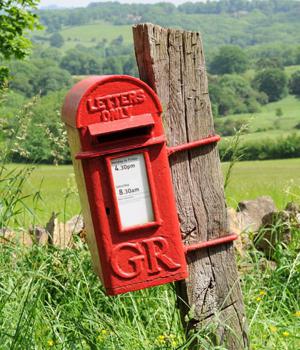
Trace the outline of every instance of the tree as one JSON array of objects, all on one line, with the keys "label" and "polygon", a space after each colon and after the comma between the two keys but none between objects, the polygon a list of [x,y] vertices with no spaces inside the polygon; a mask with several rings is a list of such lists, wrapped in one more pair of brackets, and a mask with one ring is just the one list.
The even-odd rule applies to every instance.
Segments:
[{"label": "tree", "polygon": [[119,35],[117,38],[113,39],[111,43],[113,45],[118,45],[116,46],[121,45],[124,43],[124,39],[122,35]]},{"label": "tree", "polygon": [[101,74],[101,64],[98,57],[91,52],[85,48],[77,48],[68,50],[64,57],[62,58],[60,66],[64,69],[68,70],[72,75],[80,75],[97,74]]},{"label": "tree", "polygon": [[27,60],[23,61],[18,61],[14,60],[9,64],[10,76],[9,83],[9,87],[13,90],[27,97],[32,97],[35,93],[35,81],[39,70],[36,64],[32,62]]},{"label": "tree", "polygon": [[229,46],[224,46],[220,48],[218,53],[213,59],[210,65],[210,72],[213,74],[224,74],[239,73],[243,73],[248,67],[248,60],[246,55],[240,47],[231,45]]},{"label": "tree", "polygon": [[53,47],[59,48],[63,46],[64,42],[64,39],[60,33],[56,32],[57,33],[52,34],[50,38],[50,45]]},{"label": "tree", "polygon": [[31,97],[38,94],[45,95],[52,91],[60,90],[69,87],[72,82],[72,78],[68,71],[59,68],[57,64],[53,60],[39,59],[33,59],[29,61],[14,61],[10,63],[9,68],[11,72],[11,78],[9,82],[9,87],[13,90],[27,97]]},{"label": "tree", "polygon": [[36,93],[40,93],[43,96],[51,92],[59,91],[59,90],[70,87],[72,81],[72,77],[69,72],[53,65],[52,67],[47,67],[42,70],[40,70],[37,76],[35,81],[35,85]]},{"label": "tree", "polygon": [[[31,43],[29,39],[25,37],[27,30],[33,30],[40,27],[36,14],[33,11],[37,8],[38,0],[0,0],[0,60],[13,58],[22,59],[28,54],[31,46]],[[9,72],[7,67],[0,65],[0,86],[7,79]]]},{"label": "tree", "polygon": [[135,58],[133,56],[129,56],[129,58],[124,62],[123,67],[123,74],[130,75],[138,77],[138,72]]},{"label": "tree", "polygon": [[38,47],[37,54],[36,52],[36,57],[40,57],[41,59],[50,60],[51,60],[59,64],[62,58],[62,51],[57,48],[50,47],[46,48]]},{"label": "tree", "polygon": [[122,62],[118,59],[114,57],[108,57],[104,62],[102,67],[104,75],[105,74],[122,74],[123,72]]},{"label": "tree", "polygon": [[256,66],[258,70],[266,69],[271,68],[275,68],[284,69],[284,67],[281,59],[277,57],[278,58],[270,57],[272,58],[266,57],[265,57],[258,59],[258,61],[256,62]]},{"label": "tree", "polygon": [[300,97],[300,71],[297,71],[293,73],[289,81],[289,89],[290,93],[297,96],[298,97]]},{"label": "tree", "polygon": [[266,69],[258,72],[255,76],[253,82],[254,87],[258,88],[258,91],[263,92],[268,96],[269,102],[277,101],[281,99],[286,93],[287,89],[287,79],[286,75],[283,70],[276,68],[269,68],[271,69]]},{"label": "tree", "polygon": [[212,76],[209,77],[209,92],[215,116],[219,115],[222,116],[229,114],[245,113],[248,112],[250,113],[259,111],[260,104],[264,102],[264,94],[255,91],[247,80],[241,76],[237,75],[224,75],[220,77]]},{"label": "tree", "polygon": [[295,62],[296,66],[298,64],[300,64],[300,45],[296,50],[295,58]]}]

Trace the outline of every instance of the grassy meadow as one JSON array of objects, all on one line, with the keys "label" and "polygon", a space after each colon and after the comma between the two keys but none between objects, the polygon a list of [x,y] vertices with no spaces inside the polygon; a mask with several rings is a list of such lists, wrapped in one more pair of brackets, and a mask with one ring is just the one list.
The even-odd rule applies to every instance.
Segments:
[{"label": "grassy meadow", "polygon": [[[65,40],[63,47],[62,45],[62,50],[66,51],[67,50],[73,48],[78,44],[83,45],[87,47],[94,46],[102,40],[106,40],[109,42],[115,39],[121,35],[123,35],[124,43],[128,44],[132,44],[132,30],[131,26],[127,25],[114,25],[108,22],[104,21],[99,21],[95,23],[78,26],[65,27],[59,32]],[[47,41],[51,35],[44,31],[40,31],[36,33],[41,37],[46,38],[44,43],[47,47],[48,45]]]},{"label": "grassy meadow", "polygon": [[[286,160],[277,160],[242,162],[238,163],[234,166],[230,180],[226,190],[226,197],[228,205],[232,207],[236,207],[239,201],[247,199],[253,199],[259,196],[266,195],[271,196],[279,209],[283,209],[287,202],[292,201],[300,201],[300,159],[288,159]],[[228,162],[222,165],[224,174],[228,168]]]},{"label": "grassy meadow", "polygon": [[[239,201],[246,199],[252,199],[262,195],[270,195],[274,200],[278,208],[283,208],[287,202],[300,197],[300,159],[288,159],[284,160],[244,162],[238,163],[234,166],[226,192],[227,202],[229,206],[236,207]],[[70,218],[80,212],[80,205],[75,182],[72,166],[62,166],[40,165],[35,168],[25,185],[25,194],[35,194],[38,190],[40,196],[39,203],[35,212],[35,220],[40,224],[44,225],[50,217],[52,212],[60,213],[60,218],[62,221]],[[222,168],[225,175],[228,169],[228,163],[223,163]],[[25,227],[30,219],[29,214],[24,220]],[[23,165],[11,165],[10,168],[23,167]],[[32,206],[30,197],[27,201],[29,207],[33,207]]]},{"label": "grassy meadow", "polygon": [[[86,244],[77,235],[73,237],[72,247],[61,249],[51,244],[26,246],[4,239],[3,227],[20,233],[35,225],[44,227],[54,211],[61,222],[65,222],[81,211],[72,165],[26,165],[13,163],[0,168],[0,350],[192,350],[227,350],[227,346],[217,339],[215,330],[220,327],[219,310],[215,310],[214,319],[209,325],[200,325],[199,329],[185,334],[177,306],[175,287],[172,283],[114,297],[107,296],[91,265],[91,256]],[[57,25],[27,35],[37,46],[29,60],[25,61],[23,67],[18,61],[14,68],[20,77],[12,87],[11,98],[5,99],[0,111],[0,122],[9,132],[0,133],[0,147],[15,137],[17,141],[9,150],[16,154],[23,151],[22,147],[15,152],[15,146],[25,140],[28,133],[32,150],[41,153],[48,147],[49,154],[43,158],[6,158],[5,153],[3,163],[10,159],[17,161],[41,159],[43,163],[52,162],[51,153],[63,154],[62,149],[58,147],[63,135],[57,123],[61,106],[61,98],[70,81],[60,81],[65,73],[76,82],[89,74],[127,71],[135,74],[128,48],[133,42],[131,25],[115,25],[111,23],[128,23],[130,13],[120,7],[118,11],[107,9],[114,4],[107,2],[93,9],[64,10],[63,18],[51,12],[46,23]],[[243,253],[235,252],[249,329],[251,350],[300,350],[300,228],[294,217],[288,224],[279,220],[270,229],[274,235],[285,234],[288,228],[291,239],[290,243],[276,242],[271,259],[267,259],[266,255],[255,247],[256,233],[248,233],[249,242]],[[155,5],[154,12],[150,14],[150,5],[146,6],[142,19],[169,27],[179,26],[201,32],[208,66],[220,47],[230,43],[241,46],[250,60],[248,68],[241,76],[250,84],[259,69],[256,61],[270,49],[270,56],[282,60],[287,79],[300,69],[299,60],[295,58],[299,45],[299,22],[296,11],[292,11],[286,3],[279,7],[279,0],[265,10],[238,11],[233,13],[231,9],[217,13],[178,12],[176,8],[171,12],[158,9],[169,5]],[[272,197],[278,209],[282,209],[292,200],[300,205],[300,158],[262,161],[245,161],[234,164],[222,163],[223,177],[229,179],[225,191],[227,206],[236,208],[239,202],[267,195]],[[242,121],[250,126],[240,140],[242,145],[246,143],[258,145],[261,140],[268,139],[270,144],[288,135],[300,135],[300,99],[288,94],[277,102],[259,105],[259,112],[220,116],[217,121]],[[37,106],[33,105],[33,112],[17,112],[17,107],[43,92]],[[64,58],[68,50],[81,46],[83,63],[74,59],[73,65],[65,65],[73,60]],[[50,46],[50,39],[56,29],[63,39],[58,49]],[[240,133],[233,128],[239,123],[227,123],[232,125],[232,133],[221,141],[223,147]],[[124,40],[122,45],[111,45],[121,34]],[[32,129],[27,128],[27,114],[32,116]],[[243,1],[222,1],[227,7]],[[9,127],[2,121],[16,119]],[[193,320],[193,306],[186,317]],[[225,321],[220,326],[232,333]],[[46,139],[52,141],[44,144],[39,142]],[[82,21],[78,20],[85,10],[85,14]],[[296,139],[289,149],[295,148]],[[203,293],[210,293],[209,286]],[[244,108],[238,111],[256,110]],[[46,134],[39,133],[45,127]],[[207,6],[214,5],[209,0]],[[224,99],[229,99],[226,91]]]},{"label": "grassy meadow", "polygon": [[[176,304],[176,298],[173,284],[158,287],[114,297],[107,297],[96,276],[92,271],[90,257],[87,247],[77,238],[73,248],[63,250],[53,247],[34,246],[30,248],[5,244],[0,244],[0,349],[42,349],[147,350],[188,349],[190,343],[198,338],[199,348],[207,350],[226,350],[226,346],[214,346],[209,339],[209,335],[213,330],[218,320],[194,333],[185,338]],[[249,249],[243,257],[237,257],[249,326],[252,350],[296,350],[300,348],[300,292],[299,288],[300,270],[300,255],[299,251],[300,233],[296,228],[292,230],[293,240],[288,249],[280,245],[276,249],[273,264],[269,264],[261,253],[253,248]],[[229,205],[235,206],[239,200],[254,198],[260,195],[272,195],[278,207],[283,207],[291,198],[300,202],[300,159],[288,160],[239,163],[233,168],[226,194]],[[39,222],[43,223],[49,218],[51,211],[61,212],[61,220],[65,209],[65,219],[81,211],[75,190],[72,166],[38,166],[31,174],[26,184],[25,193],[30,194],[39,193],[40,199],[30,204],[30,198],[25,199],[29,207],[36,206]],[[228,169],[228,164],[223,164],[224,174]],[[10,165],[10,169],[22,166]]]},{"label": "grassy meadow", "polygon": [[67,49],[74,46],[74,44],[79,43],[86,46],[94,45],[103,39],[106,39],[107,41],[111,41],[117,38],[121,34],[123,37],[125,43],[132,43],[132,31],[131,26],[127,25],[113,25],[107,22],[99,21],[99,22],[92,24],[81,26],[77,26],[65,28],[59,32],[65,40],[64,49]]},{"label": "grassy meadow", "polygon": [[[231,115],[220,118],[224,121],[229,120],[237,121],[242,120],[249,125],[246,133],[243,137],[242,142],[253,141],[258,141],[262,139],[270,139],[282,137],[292,134],[292,133],[300,135],[300,129],[295,127],[300,123],[300,99],[288,94],[288,96],[276,102],[269,103],[261,107],[261,111],[254,113],[247,113]],[[300,70],[299,66],[297,66],[299,71]]]}]

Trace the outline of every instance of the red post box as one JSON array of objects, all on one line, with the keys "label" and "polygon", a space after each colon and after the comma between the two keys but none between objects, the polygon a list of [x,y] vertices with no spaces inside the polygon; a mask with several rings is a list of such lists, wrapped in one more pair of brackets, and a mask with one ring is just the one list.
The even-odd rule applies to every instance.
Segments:
[{"label": "red post box", "polygon": [[187,277],[187,271],[184,248],[181,239],[168,159],[168,151],[161,118],[162,108],[157,96],[146,84],[135,78],[127,76],[95,76],[84,80],[75,85],[67,95],[63,109],[62,118],[66,125],[82,207],[87,233],[87,239],[92,256],[93,264],[108,294],[113,295],[179,280]]},{"label": "red post box", "polygon": [[66,125],[76,179],[80,196],[87,234],[87,241],[91,252],[94,269],[101,279],[108,294],[114,295],[187,278],[187,268],[184,255],[192,251],[230,242],[238,238],[234,233],[205,242],[184,246],[181,239],[168,159],[173,153],[184,151],[214,143],[221,139],[218,135],[209,136],[203,139],[172,147],[167,147],[161,118],[162,108],[158,98],[151,88],[138,79],[127,76],[94,76],[77,83],[67,95],[63,108],[62,118]]}]

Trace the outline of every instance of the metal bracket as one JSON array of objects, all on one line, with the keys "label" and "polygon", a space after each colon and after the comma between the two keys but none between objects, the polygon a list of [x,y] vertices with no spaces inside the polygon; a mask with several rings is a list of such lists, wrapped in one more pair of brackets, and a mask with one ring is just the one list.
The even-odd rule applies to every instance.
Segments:
[{"label": "metal bracket", "polygon": [[207,145],[220,141],[221,137],[218,135],[214,135],[195,141],[194,141],[180,145],[171,147],[167,147],[167,151],[168,155],[169,156],[177,152],[188,150],[195,148],[201,147]]},{"label": "metal bracket", "polygon": [[[175,153],[178,152],[200,147],[214,143],[219,142],[221,138],[219,135],[212,135],[214,136],[209,136],[205,138],[180,145],[167,148],[168,156],[170,156]],[[229,235],[214,239],[207,241],[201,242],[194,244],[188,246],[184,245],[184,250],[186,254],[191,251],[193,251],[205,248],[216,246],[222,244],[231,242],[237,239],[238,235],[234,234]]]},{"label": "metal bracket", "polygon": [[191,251],[193,251],[205,248],[216,246],[222,244],[231,242],[237,239],[239,235],[235,234],[230,234],[232,235],[229,235],[214,239],[207,241],[201,242],[186,246],[185,244],[184,246],[184,250],[186,254]]}]

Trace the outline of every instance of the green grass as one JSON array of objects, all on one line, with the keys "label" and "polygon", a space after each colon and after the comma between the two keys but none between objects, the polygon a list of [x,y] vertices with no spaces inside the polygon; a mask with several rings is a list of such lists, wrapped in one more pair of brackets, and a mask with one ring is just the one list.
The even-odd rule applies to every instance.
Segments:
[{"label": "green grass", "polygon": [[114,25],[107,22],[102,21],[97,23],[82,26],[65,28],[59,32],[67,42],[68,38],[73,40],[78,39],[82,44],[91,43],[93,39],[96,39],[96,42],[102,41],[100,40],[105,39],[110,41],[116,38],[121,35],[122,35],[126,43],[132,43],[132,31],[131,26],[125,25]]},{"label": "green grass", "polygon": [[0,244],[0,337],[1,349],[87,349],[128,349],[137,350],[162,349],[160,345],[159,336],[164,334],[173,344],[172,349],[176,348],[175,344],[183,343],[183,332],[180,327],[179,315],[175,308],[175,297],[172,285],[128,294],[113,298],[105,296],[103,289],[92,271],[89,254],[84,246],[79,242],[75,249],[59,250],[48,248],[34,247],[29,250]]},{"label": "green grass", "polygon": [[[92,271],[90,256],[86,246],[75,237],[74,247],[62,250],[50,246],[46,247],[36,246],[26,248],[16,245],[0,244],[0,339],[1,349],[51,349],[66,350],[70,349],[131,350],[167,350],[176,349],[187,350],[189,342],[196,337],[200,340],[199,348],[205,350],[223,350],[227,348],[214,346],[210,343],[208,335],[215,328],[215,322],[185,339],[179,313],[176,307],[176,298],[173,285],[171,284],[114,297],[107,297],[98,279]],[[293,240],[288,248],[281,245],[276,246],[274,257],[276,264],[275,270],[269,264],[262,268],[262,263],[267,261],[253,246],[238,261],[252,345],[253,350],[296,350],[300,348],[300,291],[299,287],[300,271],[300,229],[292,228]],[[226,192],[228,200],[233,206],[239,200],[268,194],[273,196],[278,206],[283,205],[290,199],[300,200],[300,159],[289,160],[239,163],[235,166]],[[67,205],[67,213],[71,215],[79,210],[78,197],[73,193],[74,187],[71,166],[39,166],[31,175],[26,186],[27,193],[33,193],[37,191],[41,182],[41,192],[43,199],[43,207],[38,203],[39,210],[50,215],[50,211],[63,211],[66,194],[70,195]],[[225,173],[229,164],[223,164],[223,169]],[[288,189],[292,194],[287,194],[284,189]],[[10,169],[17,166],[11,164]]]},{"label": "green grass", "polygon": [[[99,21],[99,22],[91,24],[80,26],[65,27],[59,32],[64,38],[65,42],[61,49],[64,51],[74,47],[79,44],[89,47],[98,45],[96,44],[104,39],[105,39],[109,42],[115,39],[122,34],[125,44],[131,44],[133,40],[132,37],[132,31],[131,26],[125,25],[114,25],[104,21]],[[44,36],[46,39],[52,36],[44,31],[40,31],[35,34],[41,37]],[[44,44],[49,45],[47,41]]]},{"label": "green grass", "polygon": [[[55,349],[64,350],[68,349],[133,350],[155,350],[188,349],[176,304],[174,286],[170,284],[114,297],[106,297],[99,281],[92,271],[89,252],[81,242],[77,241],[74,248],[61,250],[36,246],[28,249],[17,246],[0,245],[0,335],[1,349]],[[299,336],[300,318],[298,314],[300,307],[299,283],[300,273],[299,253],[291,246],[289,250],[277,249],[278,266],[275,270],[269,268],[261,269],[261,263],[263,256],[252,248],[240,262],[241,279],[252,345],[253,350],[298,350],[300,345]],[[197,333],[190,336],[190,340],[197,336],[201,343],[200,348],[204,350],[227,350],[223,347],[215,347],[208,342],[208,334],[215,327],[213,322],[209,327],[203,328]],[[300,233],[295,231],[299,240]]]},{"label": "green grass", "polygon": [[[300,202],[300,159],[289,159],[285,160],[251,161],[237,163],[234,167],[231,175],[229,184],[226,190],[226,197],[229,206],[236,207],[239,201],[249,199],[253,199],[259,196],[268,195],[273,198],[278,208],[281,209],[290,201],[295,200]],[[228,163],[223,163],[223,171],[226,172],[228,168]]]},{"label": "green grass", "polygon": [[[294,198],[293,193],[300,196],[300,159],[289,159],[287,160],[241,162],[235,165],[226,194],[227,200],[229,205],[235,207],[240,200],[255,198],[262,195],[269,195],[273,197],[278,207],[283,208],[288,201]],[[41,199],[35,212],[35,219],[39,224],[44,225],[50,217],[52,212],[60,213],[60,220],[68,219],[80,212],[80,207],[72,166],[61,166],[39,165],[32,173],[25,186],[25,194],[33,194],[40,188]],[[24,226],[28,225],[28,220],[31,220],[29,214],[23,220]],[[229,165],[224,162],[223,167],[224,174]],[[18,167],[19,169],[22,165],[10,165],[10,168]],[[32,207],[31,199],[28,199],[28,206]],[[286,193],[289,190],[291,194]]]},{"label": "green grass", "polygon": [[242,286],[249,324],[252,349],[257,350],[275,350],[284,349],[295,350],[300,348],[300,338],[299,334],[300,320],[299,303],[300,297],[298,285],[300,276],[300,256],[298,248],[300,243],[300,229],[292,230],[294,241],[288,248],[278,245],[275,251],[275,258],[276,264],[274,268],[266,267],[262,269],[262,263],[266,261],[262,253],[257,252],[254,248],[250,248],[247,252],[244,258],[240,260],[240,270],[242,274]]},{"label": "green grass", "polygon": [[[73,170],[72,166],[63,166],[41,165],[36,167],[24,186],[24,193],[27,195],[34,195],[40,188],[40,199],[37,208],[34,212],[34,219],[38,224],[43,225],[49,220],[52,212],[58,213],[60,220],[64,221],[81,212],[79,198],[77,192]],[[28,223],[32,219],[30,214],[27,214],[21,221],[25,227]],[[33,204],[31,203],[32,197],[30,197],[26,202],[28,206],[32,208]],[[24,167],[24,165],[15,165],[10,165],[10,169]]]}]

